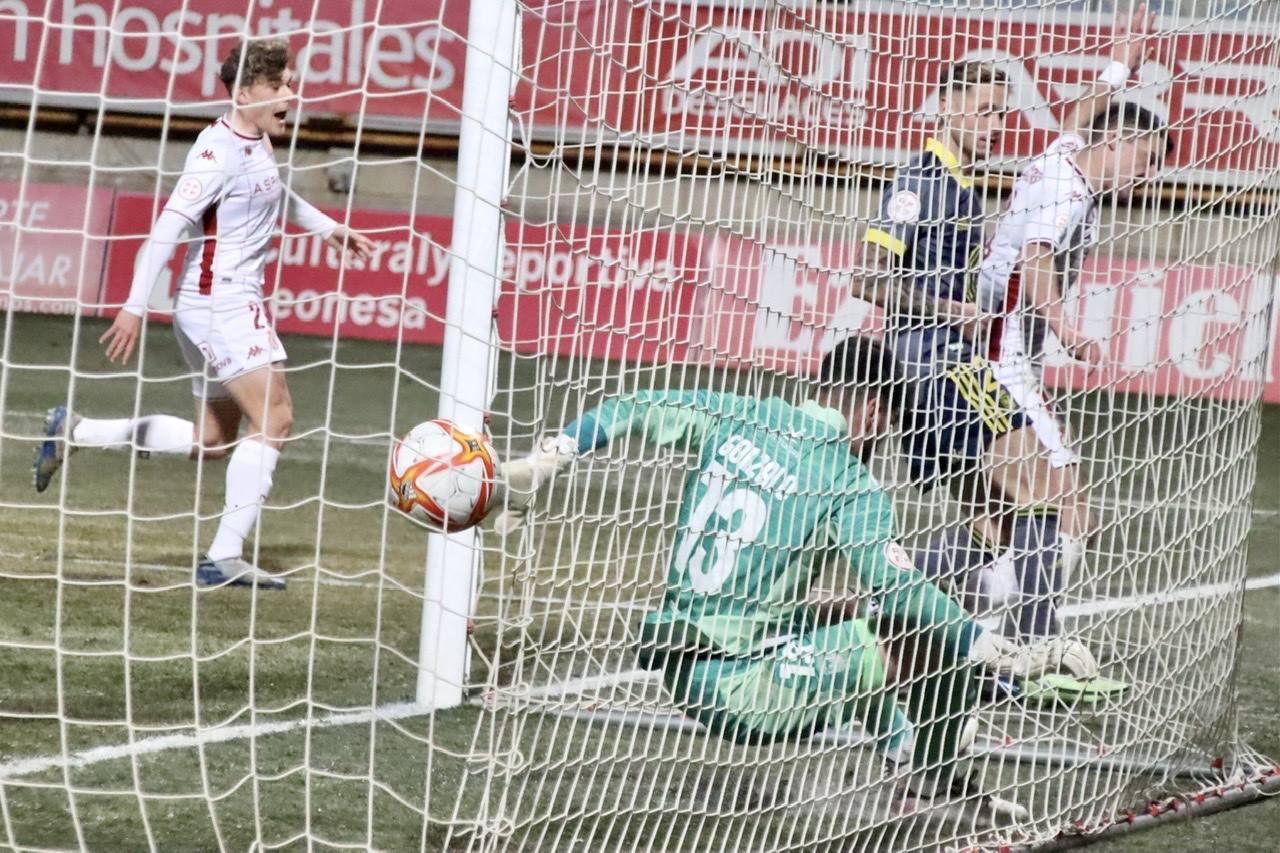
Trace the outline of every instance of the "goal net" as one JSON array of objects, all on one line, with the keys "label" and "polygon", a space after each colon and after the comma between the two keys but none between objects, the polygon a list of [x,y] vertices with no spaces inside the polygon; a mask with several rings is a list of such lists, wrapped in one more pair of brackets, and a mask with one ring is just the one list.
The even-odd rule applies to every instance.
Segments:
[{"label": "goal net", "polygon": [[[996,849],[1048,845],[1276,790],[1275,763],[1244,743],[1238,680],[1245,594],[1269,563],[1248,548],[1263,400],[1280,401],[1273,368],[1280,194],[1280,6],[1272,0],[1183,0],[1162,4],[1146,56],[1113,101],[1140,105],[1165,124],[1172,149],[1130,193],[1100,193],[1087,224],[1097,244],[1072,256],[1068,287],[1043,306],[1102,349],[1102,365],[1086,370],[1049,334],[1042,363],[1045,402],[1079,457],[1067,503],[1087,519],[1082,555],[1058,597],[1061,632],[1088,645],[1115,693],[1018,695],[985,679],[963,768],[978,788],[1026,808],[1026,816],[988,826],[963,797],[914,797],[858,714],[826,715],[815,693],[785,693],[795,723],[764,739],[712,722],[644,652],[643,623],[666,603],[686,484],[701,473],[694,425],[712,417],[708,395],[798,408],[814,398],[820,359],[845,338],[886,339],[885,312],[853,291],[868,276],[867,229],[920,218],[919,211],[880,208],[885,189],[931,144],[941,175],[972,192],[988,240],[1012,206],[1013,181],[1054,139],[1110,58],[1130,9],[1093,2],[804,2],[800,0],[182,0],[0,0],[0,247],[4,331],[0,379],[0,838],[12,849]],[[127,298],[142,244],[173,191],[197,133],[232,107],[217,73],[242,37],[284,37],[295,54],[297,100],[273,145],[281,182],[374,244],[367,258],[348,262],[317,233],[284,225],[266,265],[266,312],[285,349],[294,423],[245,557],[288,583],[287,590],[198,587],[194,572],[224,513],[224,460],[79,448],[38,494],[29,479],[50,406],[96,418],[191,417],[193,369],[170,332],[177,261],[157,277],[140,351],[124,365],[107,361],[98,342]],[[430,534],[386,503],[391,440],[437,415],[488,431],[503,460],[518,458],[607,400],[667,393],[680,440],[620,434],[537,492],[521,530]],[[945,481],[932,489],[905,453],[918,422],[899,416],[869,462],[909,558],[972,517]],[[941,103],[939,81],[961,61],[988,63],[1007,80],[1003,137],[972,168],[948,146],[947,123],[974,118]],[[836,602],[862,612],[885,590],[859,588],[856,571],[798,549],[794,570],[813,576],[779,605],[796,615]],[[781,624],[752,649],[700,657],[728,667],[774,661],[788,691],[814,662]],[[847,703],[909,701],[915,636],[891,638],[902,688],[847,685]],[[739,690],[743,719],[778,708],[781,680]],[[742,508],[727,507],[721,547],[740,550]],[[963,578],[945,589],[963,603]]]}]

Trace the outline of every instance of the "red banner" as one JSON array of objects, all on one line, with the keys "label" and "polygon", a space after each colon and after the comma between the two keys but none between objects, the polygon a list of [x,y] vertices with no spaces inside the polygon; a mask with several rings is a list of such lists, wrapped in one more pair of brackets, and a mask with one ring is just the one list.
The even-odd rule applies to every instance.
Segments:
[{"label": "red banner", "polygon": [[[944,65],[967,56],[998,60],[1011,73],[1011,128],[1002,158],[1035,154],[1055,130],[1066,103],[1104,66],[1109,29],[1100,16],[1054,10],[963,13],[933,8],[844,3],[748,8],[717,2],[533,2],[522,13],[520,79],[512,109],[534,136],[559,141],[627,135],[648,144],[727,153],[821,151],[855,159],[894,162],[914,150],[936,107],[935,84]],[[6,5],[28,10],[0,18],[0,82],[3,99],[28,101],[34,83],[41,103],[80,104],[163,114],[216,113],[227,101],[217,74],[222,58],[241,32],[287,35],[298,54],[302,119],[322,113],[359,121],[366,127],[402,127],[455,134],[461,105],[468,4],[459,0],[191,0],[178,5],[168,0],[13,0]],[[1162,18],[1158,48],[1127,95],[1169,119],[1176,147],[1168,176],[1180,180],[1225,179],[1233,173],[1274,170],[1280,161],[1280,118],[1274,93],[1280,84],[1279,33],[1269,28]]]},{"label": "red banner", "polygon": [[[227,105],[227,93],[218,76],[222,61],[246,31],[260,37],[283,33],[297,53],[298,92],[306,106],[302,114],[363,115],[368,125],[421,127],[424,115],[430,125],[457,130],[468,3],[397,0],[191,0],[179,4],[169,0],[20,0],[4,3],[0,40],[10,48],[0,57],[0,84],[8,84],[5,100],[29,100],[29,86],[36,85],[41,103],[96,104],[110,97],[109,108],[168,114],[215,113]],[[27,8],[16,16],[14,6]]]},{"label": "red banner", "polygon": [[[766,248],[735,237],[700,238],[669,230],[610,231],[583,227],[533,226],[508,222],[501,262],[502,289],[495,323],[502,346],[520,351],[652,362],[689,361],[808,374],[835,340],[852,333],[879,334],[881,319],[871,306],[850,296],[847,276],[829,271],[850,268],[849,245],[839,241]],[[1280,402],[1275,353],[1280,350],[1274,303],[1280,300],[1275,276],[1246,266],[1173,266],[1101,259],[1087,262],[1067,309],[1082,331],[1106,344],[1108,365],[1087,375],[1060,356],[1051,359],[1047,378],[1064,387],[1106,387],[1150,394],[1203,394],[1248,398],[1262,387],[1267,401]],[[410,230],[400,212],[352,210],[351,225],[376,239],[372,259],[342,270],[337,253],[315,236],[286,237],[268,273],[272,309],[280,332],[384,340],[421,344],[442,343],[452,242],[451,219],[419,216]],[[138,245],[150,227],[153,205],[150,196],[121,194],[116,202],[103,302],[119,304],[126,298]],[[160,283],[150,304],[164,309],[171,282]],[[1045,350],[1059,350],[1051,338]]]},{"label": "red banner", "polygon": [[[1266,270],[1242,266],[1162,266],[1132,260],[1087,259],[1067,308],[1069,319],[1084,333],[1103,343],[1108,355],[1105,365],[1089,373],[1071,362],[1051,335],[1045,345],[1050,358],[1045,378],[1053,385],[1072,388],[1113,388],[1122,392],[1247,397],[1262,391],[1265,400],[1280,403],[1280,383],[1276,362],[1280,336],[1274,305],[1280,304],[1280,281]],[[879,335],[883,324],[877,308],[850,296],[847,277],[827,270],[848,269],[848,246],[839,243],[764,248],[738,239],[718,240],[705,254],[714,273],[704,309],[701,341],[730,363],[748,363],[774,370],[808,374],[836,340],[853,333]]]},{"label": "red banner", "polygon": [[41,313],[78,313],[85,305],[97,304],[112,196],[111,190],[36,183],[0,182],[0,309]]},{"label": "red banner", "polygon": [[[501,261],[502,288],[496,321],[502,345],[522,352],[587,353],[596,357],[649,361],[687,358],[691,312],[702,280],[700,243],[668,230],[643,230],[626,234],[582,227],[531,226],[509,219]],[[436,216],[417,216],[410,230],[403,212],[352,210],[350,224],[373,237],[376,246],[369,260],[341,265],[339,255],[316,235],[286,235],[266,272],[272,312],[280,332],[394,341],[402,328],[405,343],[438,344],[443,341],[452,237],[452,219]],[[150,229],[155,207],[150,195],[120,193],[116,204],[104,302],[121,305],[127,298],[137,252]],[[178,252],[148,302],[157,312],[155,318],[166,321],[182,251]],[[326,212],[342,221],[347,211],[330,207]]]},{"label": "red banner", "polygon": [[[905,14],[841,3],[746,9],[726,4],[650,4],[624,13],[611,3],[578,6],[576,26],[558,28],[544,62],[533,61],[533,85],[524,97],[535,106],[535,125],[550,126],[567,113],[589,130],[604,126],[659,141],[670,134],[685,146],[694,138],[705,149],[731,152],[816,150],[857,160],[898,161],[918,147],[937,110],[937,84],[943,67],[965,58],[998,61],[1010,76],[1010,130],[996,159],[1022,158],[1037,153],[1053,137],[1074,96],[1108,64],[1110,29],[1103,16],[1035,9],[967,14],[922,7]],[[1280,162],[1280,112],[1272,93],[1280,81],[1276,50],[1280,36],[1273,28],[1183,26],[1165,19],[1153,53],[1126,98],[1146,105],[1170,122],[1174,142],[1173,175],[1183,180],[1236,171],[1274,170]],[[569,90],[571,98],[541,96]]]}]

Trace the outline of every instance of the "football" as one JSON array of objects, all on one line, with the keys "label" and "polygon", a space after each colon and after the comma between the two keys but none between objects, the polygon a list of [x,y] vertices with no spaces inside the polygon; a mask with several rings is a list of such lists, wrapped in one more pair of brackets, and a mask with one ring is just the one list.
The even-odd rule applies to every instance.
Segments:
[{"label": "football", "polygon": [[389,476],[389,501],[400,511],[435,530],[454,532],[471,527],[483,520],[494,504],[497,494],[496,479],[497,453],[483,432],[461,426],[444,419],[437,419],[417,425],[395,444],[391,457]]}]

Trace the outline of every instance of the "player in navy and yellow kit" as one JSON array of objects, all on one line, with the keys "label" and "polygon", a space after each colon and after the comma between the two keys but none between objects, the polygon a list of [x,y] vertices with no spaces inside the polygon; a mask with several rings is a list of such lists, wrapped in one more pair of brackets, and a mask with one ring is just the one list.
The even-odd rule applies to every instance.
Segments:
[{"label": "player in navy and yellow kit", "polygon": [[[877,218],[865,232],[860,294],[885,308],[888,340],[906,370],[914,417],[904,423],[904,444],[917,484],[927,490],[944,477],[971,517],[968,524],[946,532],[917,556],[922,569],[935,578],[949,578],[964,591],[966,606],[978,613],[989,604],[1010,603],[1017,608],[1003,628],[1024,639],[1056,638],[1061,627],[1051,616],[1064,579],[1082,549],[1075,538],[1059,534],[1057,520],[1062,505],[1074,505],[1075,495],[1052,490],[1036,464],[1041,456],[1033,419],[1039,414],[1017,399],[998,365],[989,362],[986,329],[978,329],[978,278],[983,260],[983,207],[973,185],[973,166],[991,155],[1003,132],[1007,101],[1006,78],[995,66],[980,62],[962,62],[946,70],[939,87],[940,129],[884,192]],[[1129,74],[1141,63],[1151,22],[1144,7],[1137,8],[1127,25],[1116,27],[1135,38],[1118,38],[1113,54],[1118,73]],[[1110,100],[1113,86],[1100,83],[1085,90],[1063,122],[1068,127],[1091,120]],[[1090,654],[1075,660],[1076,643],[1057,641],[1074,652],[1063,664],[1077,678],[1096,676],[1097,665]]]},{"label": "player in navy and yellow kit", "polygon": [[903,368],[912,404],[903,426],[903,442],[915,483],[926,491],[945,479],[975,520],[974,530],[954,529],[917,556],[921,568],[934,577],[954,577],[970,610],[981,610],[983,573],[975,569],[994,560],[1002,534],[985,513],[990,494],[984,471],[986,452],[996,440],[1027,425],[1027,420],[995,378],[981,346],[975,297],[976,275],[983,255],[984,204],[974,185],[974,164],[986,158],[998,145],[1005,126],[1008,96],[1006,75],[991,63],[963,62],[947,68],[939,85],[940,128],[884,191],[877,215],[863,236],[863,275],[857,293],[884,308],[887,340]]}]

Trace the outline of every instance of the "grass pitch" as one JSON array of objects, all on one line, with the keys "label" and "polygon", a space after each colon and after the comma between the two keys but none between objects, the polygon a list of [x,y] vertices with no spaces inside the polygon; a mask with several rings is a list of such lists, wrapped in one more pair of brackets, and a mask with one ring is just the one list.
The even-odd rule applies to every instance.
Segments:
[{"label": "grass pitch", "polygon": [[[475,838],[501,835],[513,804],[528,804],[541,816],[516,836],[528,847],[601,850],[643,842],[659,849],[750,848],[824,838],[831,849],[923,843],[927,834],[840,836],[848,799],[825,801],[817,788],[790,794],[810,799],[802,819],[769,789],[768,772],[727,788],[715,764],[768,763],[762,754],[730,750],[702,736],[666,737],[639,729],[553,722],[520,727],[507,715],[467,707],[421,717],[403,710],[414,695],[425,545],[423,532],[383,508],[388,439],[434,413],[438,351],[407,347],[397,360],[390,344],[287,338],[297,423],[262,521],[258,563],[290,578],[284,594],[191,588],[194,555],[211,539],[222,500],[223,465],[79,453],[45,495],[30,488],[30,460],[46,407],[66,400],[75,344],[74,405],[83,413],[106,416],[191,410],[190,381],[168,330],[150,329],[141,376],[104,364],[95,342],[103,323],[18,315],[11,322],[0,443],[0,728],[0,844],[14,849],[173,850],[249,849],[258,840],[273,849],[463,849]],[[617,625],[583,622],[586,612],[556,608],[567,597],[642,604],[656,587],[636,584],[624,560],[655,561],[667,547],[657,507],[681,473],[673,468],[646,481],[569,492],[565,512],[596,520],[589,528],[550,524],[539,546],[577,555],[582,574],[523,577],[496,548],[488,556],[475,637],[477,672],[498,666],[500,680],[539,678],[513,650],[523,631],[547,652],[535,662],[558,673],[585,654],[621,657],[633,610],[619,609]],[[1279,410],[1264,411],[1255,510],[1248,518],[1223,518],[1175,508],[1149,517],[1124,546],[1156,553],[1161,534],[1210,549],[1249,536],[1251,577],[1275,575],[1280,513]],[[1239,680],[1242,735],[1260,752],[1280,756],[1280,669],[1273,628],[1280,592],[1274,586],[1247,595]],[[494,432],[528,436],[581,388],[513,360],[502,364],[503,388],[550,387],[551,396],[514,392],[494,406],[511,414]],[[1271,804],[1197,822],[1178,839],[1241,850],[1280,830],[1280,811]],[[1142,500],[1198,498],[1176,483],[1125,482],[1126,494]],[[1178,423],[1153,424],[1115,447],[1137,454],[1160,438],[1178,441]],[[805,764],[809,779],[833,775],[831,750]],[[1190,441],[1187,465],[1212,464],[1210,449]],[[1116,850],[1162,843],[1154,833],[1114,842]],[[492,751],[502,756],[494,776],[471,757]],[[1122,643],[1130,623],[1118,619],[1102,627]],[[1246,418],[1223,432],[1245,433],[1256,424]],[[1233,482],[1198,484],[1223,495]],[[784,752],[771,758],[781,766],[800,759]],[[633,816],[623,827],[609,819],[618,812]],[[643,764],[612,759],[646,753]],[[1237,417],[1207,407],[1205,417]],[[616,640],[582,645],[583,636]]]}]

